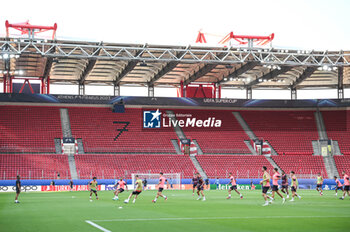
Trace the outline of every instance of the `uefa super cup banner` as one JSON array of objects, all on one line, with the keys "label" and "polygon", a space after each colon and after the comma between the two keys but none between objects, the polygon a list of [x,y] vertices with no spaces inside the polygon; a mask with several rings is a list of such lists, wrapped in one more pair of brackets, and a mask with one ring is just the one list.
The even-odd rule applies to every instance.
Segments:
[{"label": "uefa super cup banner", "polygon": [[350,99],[303,99],[295,101],[296,100],[265,100],[253,99],[245,100],[247,99],[207,98],[160,97],[147,97],[125,96],[102,96],[80,95],[58,95],[36,94],[23,94],[10,93],[12,94],[0,93],[0,102],[29,102],[52,103],[77,104],[113,104],[121,102],[126,105],[161,106],[170,107],[168,106],[195,107],[231,107],[260,108],[311,108],[334,107],[350,107]]}]

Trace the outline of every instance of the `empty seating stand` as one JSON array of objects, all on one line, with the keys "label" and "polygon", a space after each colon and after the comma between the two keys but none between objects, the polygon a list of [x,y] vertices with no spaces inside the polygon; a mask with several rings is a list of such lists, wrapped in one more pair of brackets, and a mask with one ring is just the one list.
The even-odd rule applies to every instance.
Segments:
[{"label": "empty seating stand", "polygon": [[60,138],[62,135],[59,111],[59,107],[25,106],[0,106],[0,153],[24,153],[28,152],[45,153],[54,153],[55,151],[54,138]]},{"label": "empty seating stand", "polygon": [[145,155],[141,154],[135,155],[129,154],[125,155],[85,154],[83,155],[75,155],[78,176],[83,179],[95,176],[99,178],[116,178],[120,177],[127,178],[131,178],[131,173],[157,173],[161,172],[168,173],[181,173],[183,178],[191,178],[196,169],[188,156],[180,155],[164,155],[160,154],[154,155]]},{"label": "empty seating stand", "polygon": [[241,111],[241,114],[256,136],[261,139],[268,140],[278,154],[282,154],[305,155],[313,153],[312,140],[318,140],[318,135],[316,123],[314,116],[314,111]]},{"label": "empty seating stand", "polygon": [[335,110],[333,111],[323,111],[321,112],[323,117],[325,126],[327,131],[328,138],[334,140],[338,141],[339,147],[342,153],[345,154],[349,154],[350,156],[350,132],[349,134],[350,128],[350,111],[340,110]]},{"label": "empty seating stand", "polygon": [[71,177],[70,174],[68,161],[68,157],[65,155],[49,154],[45,155],[33,154],[0,154],[0,179],[15,179],[18,174],[20,175],[22,179],[57,179],[58,172],[61,179],[67,179]]},{"label": "empty seating stand", "polygon": [[[178,139],[173,129],[166,130],[158,129],[143,129],[142,112],[141,108],[136,109],[130,108],[126,108],[124,113],[113,113],[110,108],[74,107],[70,107],[69,111],[72,133],[75,138],[83,138],[84,148],[86,153],[99,153],[97,152],[112,153],[175,153],[175,149],[171,142],[171,139]],[[127,131],[121,131],[117,131],[125,129]],[[129,123],[126,128],[126,123]]]},{"label": "empty seating stand", "polygon": [[327,174],[323,160],[322,156],[314,156],[310,154],[308,155],[299,155],[295,154],[297,155],[286,155],[272,156],[273,159],[277,164],[280,168],[288,174],[292,171],[296,173],[299,178],[315,178],[316,174],[320,172],[323,176],[323,177],[327,178]]},{"label": "empty seating stand", "polygon": [[192,118],[198,118],[196,119],[206,120],[209,118],[221,119],[222,123],[221,127],[218,128],[214,127],[209,127],[193,128],[191,127],[183,128],[186,137],[197,140],[198,143],[204,153],[209,154],[247,154],[251,153],[245,144],[243,140],[249,140],[249,138],[244,131],[234,116],[233,117],[232,111],[224,110],[174,110],[175,114],[177,112],[192,115]]},{"label": "empty seating stand", "polygon": [[227,178],[229,173],[231,172],[238,178],[262,178],[262,167],[266,166],[272,175],[273,166],[269,162],[264,156],[248,155],[198,155],[197,159],[209,178]]},{"label": "empty seating stand", "polygon": [[342,176],[342,171],[345,171],[349,176],[350,172],[350,155],[346,155],[342,156],[334,156],[334,158],[339,175]]}]

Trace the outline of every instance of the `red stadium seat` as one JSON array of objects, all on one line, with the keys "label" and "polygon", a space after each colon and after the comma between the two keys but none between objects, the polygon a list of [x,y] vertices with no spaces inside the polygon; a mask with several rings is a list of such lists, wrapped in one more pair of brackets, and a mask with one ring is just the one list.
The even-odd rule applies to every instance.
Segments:
[{"label": "red stadium seat", "polygon": [[349,176],[350,170],[350,155],[346,155],[342,156],[334,156],[334,158],[338,172],[341,178],[342,174],[342,171],[345,171]]},{"label": "red stadium seat", "polygon": [[311,154],[313,153],[312,140],[318,140],[318,134],[313,111],[241,111],[240,113],[257,137],[261,139],[268,140],[269,142],[279,155],[284,153],[292,155]]},{"label": "red stadium seat", "polygon": [[20,175],[22,179],[56,179],[59,172],[60,174],[60,179],[67,179],[71,178],[68,161],[68,156],[66,155],[49,154],[45,155],[31,154],[0,154],[0,179],[15,179],[18,174]]},{"label": "red stadium seat", "polygon": [[319,172],[325,177],[327,178],[327,174],[323,160],[322,156],[314,156],[310,154],[309,155],[291,154],[290,155],[276,156],[272,156],[273,159],[277,164],[280,168],[288,174],[292,171],[293,171],[297,174],[299,178],[314,178],[317,174]]},{"label": "red stadium seat", "polygon": [[322,111],[322,114],[327,132],[328,138],[334,140],[338,141],[339,147],[342,153],[345,154],[350,154],[350,132],[349,134],[350,126],[350,111],[338,110],[340,111]]},{"label": "red stadium seat", "polygon": [[83,155],[75,155],[77,171],[80,178],[90,178],[94,176],[107,179],[120,177],[127,178],[131,178],[131,173],[157,173],[161,172],[168,173],[181,173],[183,178],[191,178],[196,169],[188,156],[180,155],[163,155],[159,154],[155,155],[144,155],[140,154],[136,155],[99,155],[85,154]]},{"label": "red stadium seat", "polygon": [[28,152],[47,153],[54,153],[55,149],[54,138],[62,138],[61,122],[60,120],[59,107],[26,106],[0,106],[0,152],[5,153],[7,152],[12,153],[24,153]]},{"label": "red stadium seat", "polygon": [[273,166],[269,162],[264,156],[250,155],[198,155],[197,159],[209,178],[217,178],[215,177],[224,178],[228,178],[228,173],[232,172],[237,178],[262,178],[262,166],[266,166],[272,174]]},{"label": "red stadium seat", "polygon": [[[142,109],[125,108],[125,113],[113,113],[110,108],[74,107],[69,107],[69,113],[73,137],[83,139],[85,152],[88,153],[102,152],[107,153],[159,153],[175,153],[175,149],[170,139],[178,139],[173,129],[166,130],[156,129],[150,129],[146,130],[142,128]],[[124,131],[115,141],[115,138],[119,132],[117,129],[122,129],[125,124],[115,124],[114,121],[123,122],[131,122],[126,129],[129,131]]]},{"label": "red stadium seat", "polygon": [[198,119],[205,120],[209,118],[209,117],[222,120],[222,126],[219,128],[212,127],[208,128],[183,128],[186,137],[197,140],[198,143],[204,153],[211,154],[226,154],[230,153],[241,154],[249,154],[251,153],[244,142],[244,140],[249,140],[249,138],[244,131],[241,126],[233,115],[232,111],[222,110],[182,110],[174,110],[175,114],[177,112],[186,114],[190,114],[194,117]]}]

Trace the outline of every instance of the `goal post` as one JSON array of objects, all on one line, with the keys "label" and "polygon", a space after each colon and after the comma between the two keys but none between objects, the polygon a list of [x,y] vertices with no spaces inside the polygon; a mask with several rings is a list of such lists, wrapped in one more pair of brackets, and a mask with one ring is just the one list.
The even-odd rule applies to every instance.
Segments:
[{"label": "goal post", "polygon": [[[147,180],[147,189],[156,189],[159,182],[160,173],[133,173],[131,174],[132,178],[132,186],[135,186],[136,178],[136,176],[137,174],[142,181]],[[165,185],[165,190],[168,187],[173,190],[180,190],[182,189],[181,180],[181,173],[164,173],[163,176],[168,180],[169,186]]]}]

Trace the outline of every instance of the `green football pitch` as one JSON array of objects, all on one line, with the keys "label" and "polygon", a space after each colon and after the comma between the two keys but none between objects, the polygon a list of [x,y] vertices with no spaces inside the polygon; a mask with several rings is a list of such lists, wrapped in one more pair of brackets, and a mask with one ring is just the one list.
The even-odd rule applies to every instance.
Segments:
[{"label": "green football pitch", "polygon": [[287,201],[283,206],[281,199],[276,197],[276,202],[266,207],[262,207],[263,200],[259,191],[242,191],[244,199],[239,199],[238,195],[234,194],[231,200],[226,200],[227,191],[206,191],[207,201],[197,201],[190,191],[164,191],[169,200],[159,199],[155,204],[151,202],[155,195],[156,191],[144,191],[139,197],[135,204],[123,204],[124,200],[130,192],[121,193],[119,201],[112,201],[112,192],[99,192],[100,199],[89,202],[89,192],[75,192],[21,193],[20,198],[20,204],[14,204],[14,193],[0,193],[0,231],[6,232],[15,231],[97,231],[176,231],[277,231],[281,232],[318,231],[348,231],[350,227],[350,201],[348,197],[342,201],[334,196],[334,191],[325,191],[325,195],[321,197],[316,191],[304,190],[299,191],[303,198],[301,200],[297,199],[293,202]]}]

